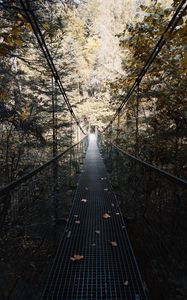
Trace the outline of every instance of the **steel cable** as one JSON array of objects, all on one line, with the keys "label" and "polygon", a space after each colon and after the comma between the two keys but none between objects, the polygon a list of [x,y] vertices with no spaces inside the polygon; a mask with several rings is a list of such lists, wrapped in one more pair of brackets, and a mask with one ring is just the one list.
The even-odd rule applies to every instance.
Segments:
[{"label": "steel cable", "polygon": [[86,134],[80,124],[80,122],[74,112],[68,98],[64,88],[57,70],[55,65],[54,64],[53,59],[51,55],[47,46],[44,38],[37,20],[37,18],[32,9],[28,0],[20,0],[21,5],[29,22],[31,25],[34,33],[38,41],[40,48],[41,48],[45,58],[57,84],[68,108],[70,112],[76,123],[84,135],[85,134]]},{"label": "steel cable", "polygon": [[145,64],[141,70],[127,94],[124,99],[120,105],[117,109],[109,123],[104,129],[103,132],[105,132],[114,121],[125,105],[128,101],[130,97],[138,86],[147,72],[150,67],[157,56],[166,42],[166,33],[170,33],[171,34],[174,30],[182,17],[187,7],[186,5],[183,9],[183,7],[186,2],[186,0],[182,0],[178,7],[177,8],[174,14],[166,28],[150,55]]}]

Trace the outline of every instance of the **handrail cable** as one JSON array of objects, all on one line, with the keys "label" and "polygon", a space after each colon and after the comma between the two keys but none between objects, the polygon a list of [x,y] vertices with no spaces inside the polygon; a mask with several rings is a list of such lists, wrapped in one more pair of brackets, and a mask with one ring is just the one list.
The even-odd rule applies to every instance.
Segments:
[{"label": "handrail cable", "polygon": [[123,108],[125,104],[126,104],[130,97],[133,93],[140,83],[155,59],[159,53],[166,42],[166,40],[165,36],[167,32],[172,33],[182,17],[187,7],[187,6],[185,6],[181,13],[182,8],[186,1],[187,0],[182,0],[175,12],[173,16],[167,26],[165,30],[158,41],[150,55],[145,64],[136,78],[134,82],[129,90],[126,95],[124,99],[120,105],[117,109],[108,125],[106,126],[102,132],[105,132],[108,128],[114,121]]},{"label": "handrail cable", "polygon": [[5,195],[21,184],[25,182],[29,179],[33,177],[33,176],[37,174],[41,171],[43,170],[54,162],[55,162],[63,156],[72,149],[74,148],[82,142],[87,137],[85,137],[77,143],[69,147],[64,151],[53,158],[32,171],[16,180],[12,182],[1,188],[0,189],[0,197]]},{"label": "handrail cable", "polygon": [[173,181],[179,185],[183,187],[187,188],[187,181],[171,174],[158,168],[132,155],[131,155],[118,147],[118,146],[113,143],[111,143],[112,146],[121,153],[134,161],[135,161],[140,164],[145,166],[146,168],[150,169],[155,172],[162,176],[166,177],[170,180]]},{"label": "handrail cable", "polygon": [[[44,39],[39,26],[35,15],[33,11],[30,7],[30,5],[28,1],[26,1],[27,7],[25,7],[24,1],[20,0],[25,12],[27,16],[35,34],[38,40],[40,47],[41,47],[45,57],[51,70],[56,82],[57,82],[58,85],[66,103],[71,114],[75,120],[77,124],[83,133],[85,134],[79,123],[79,121],[76,116],[72,108],[65,91],[57,71],[50,53],[47,47]],[[31,16],[29,14],[30,12]],[[34,24],[33,22],[34,20]]]},{"label": "handrail cable", "polygon": [[32,27],[34,33],[38,41],[40,48],[41,48],[45,58],[46,58],[49,68],[50,68],[56,82],[57,83],[61,93],[70,112],[76,123],[84,135],[86,135],[86,134],[80,124],[80,122],[74,112],[66,93],[59,75],[48,48],[40,28],[38,24],[37,19],[33,11],[30,6],[30,4],[28,0],[22,1],[24,0],[20,0],[21,5]]}]

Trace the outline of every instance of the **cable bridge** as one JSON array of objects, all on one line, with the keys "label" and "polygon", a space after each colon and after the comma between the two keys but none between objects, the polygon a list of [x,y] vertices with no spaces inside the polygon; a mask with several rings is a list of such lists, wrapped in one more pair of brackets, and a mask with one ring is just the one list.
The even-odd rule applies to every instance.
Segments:
[{"label": "cable bridge", "polygon": [[[28,257],[23,256],[24,269],[20,277],[22,282],[19,289],[19,279],[9,294],[9,299],[65,299],[69,300],[90,299],[126,299],[139,300],[148,299],[148,290],[144,278],[141,274],[145,274],[146,265],[139,259],[137,263],[132,247],[127,230],[129,222],[133,223],[137,232],[138,240],[134,245],[136,251],[137,243],[139,251],[144,251],[144,259],[149,261],[150,252],[161,259],[164,277],[175,269],[179,274],[185,271],[186,235],[186,205],[185,198],[187,182],[158,169],[124,152],[102,136],[91,134],[88,142],[87,137],[43,165],[0,190],[1,208],[0,212],[2,233],[3,232],[24,222],[25,234],[42,235],[41,241],[34,251],[31,257],[43,253],[53,242],[54,248],[54,260],[50,260],[48,266],[43,265],[46,281],[42,281],[43,291],[29,288],[33,285],[36,274],[27,278]],[[76,186],[70,212],[68,214],[64,197],[65,187]],[[65,210],[66,212],[65,228],[58,225],[64,222]],[[78,183],[73,179],[78,173]],[[117,197],[113,189],[117,188],[118,192]],[[41,223],[38,230],[36,223]]]},{"label": "cable bridge", "polygon": [[[86,137],[57,155],[57,134],[55,126],[56,103],[53,96],[52,102],[53,122],[53,158],[32,171],[5,186],[0,188],[0,213],[1,241],[7,241],[10,235],[15,239],[18,244],[14,264],[16,276],[12,280],[12,285],[8,284],[2,299],[57,300],[92,300],[96,299],[129,300],[141,300],[148,299],[150,294],[149,285],[157,289],[155,282],[156,275],[164,296],[175,286],[176,292],[180,287],[176,279],[176,273],[181,282],[186,281],[187,224],[186,220],[187,208],[185,199],[187,182],[137,158],[125,152],[112,142],[111,135],[113,124],[117,118],[117,142],[121,114],[123,109],[133,93],[137,91],[136,145],[138,150],[138,114],[139,106],[138,102],[139,86],[144,76],[165,44],[168,34],[172,34],[178,25],[186,10],[186,0],[181,1],[172,17],[143,67],[107,126],[98,136],[90,134],[89,141],[71,105],[52,57],[47,45],[31,3],[26,0],[20,0],[20,7],[31,26],[52,75],[53,79],[52,88],[58,87],[70,114],[72,120]],[[9,266],[8,256],[5,260],[1,261],[1,265]],[[183,293],[180,299],[186,299],[187,295],[185,287]],[[8,244],[7,251],[12,247]],[[153,257],[156,258],[156,266]],[[160,273],[157,272],[157,264]]]},{"label": "cable bridge", "polygon": [[[80,177],[74,199],[72,208],[64,234],[59,246],[50,274],[44,294],[44,299],[146,299],[144,288],[137,264],[133,253],[127,233],[125,224],[114,192],[113,191],[103,160],[99,152],[95,136],[92,134],[90,140],[85,161],[85,167],[84,171]],[[81,256],[76,260],[76,256]]]}]

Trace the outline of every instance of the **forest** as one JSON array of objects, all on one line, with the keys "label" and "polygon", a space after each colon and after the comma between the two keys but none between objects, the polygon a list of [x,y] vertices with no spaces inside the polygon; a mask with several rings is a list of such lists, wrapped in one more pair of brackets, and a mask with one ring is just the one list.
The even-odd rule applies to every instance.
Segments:
[{"label": "forest", "polygon": [[[83,127],[87,130],[90,124],[96,124],[101,131],[107,124],[148,58],[146,54],[150,53],[170,18],[179,1],[175,1],[169,5],[163,2],[148,1],[144,3],[133,1],[93,1],[80,3],[71,1],[33,1],[44,37],[63,82],[64,87],[72,105]],[[1,1],[1,41],[0,45],[1,65],[1,84],[0,97],[1,119],[1,178],[5,184],[10,182],[51,156],[50,150],[53,123],[52,116],[51,98],[56,96],[55,105],[55,124],[57,135],[57,148],[62,149],[71,143],[71,131],[74,124],[67,112],[67,108],[51,75],[30,24],[19,8],[19,1]],[[185,177],[185,128],[186,122],[185,102],[186,52],[185,48],[186,36],[186,18],[184,13],[174,32],[166,35],[166,44],[143,79],[140,86],[132,96],[119,116],[120,120],[118,125],[116,120],[113,125],[113,140],[115,140],[118,132],[118,142],[121,147],[147,161],[168,170],[179,177]]]},{"label": "forest", "polygon": [[[184,181],[187,177],[186,152],[187,113],[186,109],[187,31],[187,14],[185,1],[177,0],[115,0],[36,0],[32,1],[18,0],[0,0],[0,169],[1,189],[18,180],[41,166],[81,140],[93,125],[108,140],[125,152]],[[46,221],[50,214],[51,203],[47,205],[41,217],[42,221],[37,230],[39,238],[34,237],[33,223],[39,224],[37,213],[29,208],[29,218],[23,215],[18,221],[11,217],[5,220],[9,207],[2,203],[3,196],[0,203],[0,223],[3,229],[0,238],[0,253],[1,257],[0,268],[6,268],[5,276],[0,275],[0,299],[26,299],[24,292],[17,297],[23,277],[29,278],[32,272],[32,283],[34,290],[41,286],[44,274],[34,283],[35,274],[47,272],[50,260],[56,249],[53,243],[53,226]],[[59,212],[59,222],[56,227],[58,240],[59,231],[63,229],[71,204],[71,196],[75,188],[78,175],[81,171],[83,157],[78,157],[78,151],[72,150],[70,172],[68,159],[63,161],[65,165],[59,176],[63,177],[68,176],[60,193],[61,197],[65,192],[65,212]],[[137,79],[153,50],[160,38],[164,41],[157,54],[139,82]],[[47,60],[36,30],[38,26],[55,68]],[[170,31],[165,30],[180,4],[184,5],[176,22]],[[165,300],[185,300],[186,289],[180,287],[179,297],[175,292]],[[44,205],[41,193],[48,193],[47,188],[41,192],[36,189],[33,197],[41,198],[40,208]],[[33,13],[32,20],[37,22],[34,28],[26,9],[27,3]],[[15,263],[14,254],[17,248],[20,252],[18,262]],[[23,187],[22,198],[27,199],[29,192]],[[125,98],[135,83],[136,87],[130,97]],[[29,267],[24,276],[24,264],[30,260]],[[116,174],[111,171],[115,186]],[[50,231],[49,238],[44,237],[46,231]],[[29,299],[40,299],[32,294]],[[152,300],[162,299],[160,295]],[[23,255],[23,263],[19,264]],[[46,181],[43,176],[41,183]],[[145,276],[150,277],[149,271]],[[23,282],[26,290],[27,283]],[[36,256],[36,249],[40,249]],[[3,240],[7,241],[6,247]],[[54,76],[56,69],[58,74]],[[35,184],[35,180],[29,183]],[[33,252],[35,256],[32,262]]]}]

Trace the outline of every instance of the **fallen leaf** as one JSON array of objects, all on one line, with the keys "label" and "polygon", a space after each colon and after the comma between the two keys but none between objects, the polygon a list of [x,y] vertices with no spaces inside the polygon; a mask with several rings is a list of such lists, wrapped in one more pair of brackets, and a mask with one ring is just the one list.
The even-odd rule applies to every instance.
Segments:
[{"label": "fallen leaf", "polygon": [[71,234],[71,231],[69,231],[67,235],[67,238],[70,238]]},{"label": "fallen leaf", "polygon": [[124,284],[126,286],[128,286],[129,282],[128,284],[128,281],[125,281]]},{"label": "fallen leaf", "polygon": [[101,233],[100,230],[96,230],[95,232],[96,234],[100,234]]},{"label": "fallen leaf", "polygon": [[117,247],[117,242],[115,241],[109,241],[109,244],[113,246],[113,247]]},{"label": "fallen leaf", "polygon": [[80,224],[81,223],[80,220],[76,220],[75,222],[76,224]]},{"label": "fallen leaf", "polygon": [[104,188],[104,191],[108,191],[108,188]]},{"label": "fallen leaf", "polygon": [[86,203],[87,201],[87,199],[81,199],[81,203],[82,202]]},{"label": "fallen leaf", "polygon": [[103,219],[107,219],[112,217],[108,214],[108,213],[104,213],[102,216]]},{"label": "fallen leaf", "polygon": [[85,190],[88,190],[88,187],[85,187]]},{"label": "fallen leaf", "polygon": [[84,259],[84,256],[80,255],[72,255],[74,256],[70,257],[70,260],[74,262],[78,262]]},{"label": "fallen leaf", "polygon": [[77,216],[79,215],[74,215],[75,218],[79,217]]},{"label": "fallen leaf", "polygon": [[120,215],[119,211],[118,213],[117,211],[116,215]]}]

